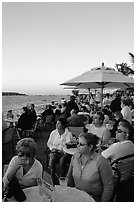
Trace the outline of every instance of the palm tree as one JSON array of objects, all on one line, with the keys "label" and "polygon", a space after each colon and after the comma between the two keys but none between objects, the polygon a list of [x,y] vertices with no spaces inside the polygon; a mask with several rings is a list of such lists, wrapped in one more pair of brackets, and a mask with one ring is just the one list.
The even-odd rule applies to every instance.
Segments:
[{"label": "palm tree", "polygon": [[134,55],[131,53],[128,54],[130,55],[132,64],[134,65]]},{"label": "palm tree", "polygon": [[126,63],[115,64],[115,66],[120,73],[121,71],[124,75],[129,76],[133,76],[134,74],[134,68],[133,70],[134,64],[134,55],[131,53],[128,54],[131,56],[132,67],[131,67]]},{"label": "palm tree", "polygon": [[115,66],[119,72],[121,72],[125,75],[127,76],[134,75],[134,70],[131,69],[130,66],[127,65],[127,63],[122,63],[120,64],[115,64]]}]

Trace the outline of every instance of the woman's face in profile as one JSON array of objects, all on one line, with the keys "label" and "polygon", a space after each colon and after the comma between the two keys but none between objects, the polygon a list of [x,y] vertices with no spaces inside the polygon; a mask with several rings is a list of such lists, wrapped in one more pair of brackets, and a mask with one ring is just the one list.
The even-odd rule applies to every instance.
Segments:
[{"label": "woman's face in profile", "polygon": [[58,130],[63,129],[63,127],[60,121],[58,120],[56,123],[56,129]]}]

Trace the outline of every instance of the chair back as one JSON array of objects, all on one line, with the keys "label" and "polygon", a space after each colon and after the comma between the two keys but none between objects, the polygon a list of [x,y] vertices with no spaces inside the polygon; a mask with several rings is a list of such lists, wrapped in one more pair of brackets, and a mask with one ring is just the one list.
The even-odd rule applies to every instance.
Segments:
[{"label": "chair back", "polygon": [[13,141],[13,137],[15,132],[15,128],[9,128],[5,129],[2,133],[2,144],[6,144],[12,142]]},{"label": "chair back", "polygon": [[120,174],[120,182],[126,181],[128,179],[133,175],[134,167],[134,154],[132,154],[119,158],[111,163],[111,166],[117,168],[119,170]]},{"label": "chair back", "polygon": [[84,127],[80,127],[70,126],[68,127],[69,131],[73,134],[71,135],[74,135],[77,139],[79,135],[80,134],[84,132]]}]

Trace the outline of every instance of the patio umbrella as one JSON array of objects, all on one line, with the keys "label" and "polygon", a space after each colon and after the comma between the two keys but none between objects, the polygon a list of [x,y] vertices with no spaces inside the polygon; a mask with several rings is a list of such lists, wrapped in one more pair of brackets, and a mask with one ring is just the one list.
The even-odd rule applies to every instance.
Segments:
[{"label": "patio umbrella", "polygon": [[[89,92],[91,88],[101,88],[102,102],[103,100],[103,89],[106,88],[124,88],[133,87],[134,85],[134,79],[131,77],[126,76],[122,73],[117,71],[113,68],[108,67],[104,66],[104,63],[102,63],[102,66],[93,68],[90,70],[76,77],[65,82],[59,85],[74,86],[75,86],[79,88],[85,88],[89,90]],[[103,105],[101,101],[101,103],[101,108]]]}]

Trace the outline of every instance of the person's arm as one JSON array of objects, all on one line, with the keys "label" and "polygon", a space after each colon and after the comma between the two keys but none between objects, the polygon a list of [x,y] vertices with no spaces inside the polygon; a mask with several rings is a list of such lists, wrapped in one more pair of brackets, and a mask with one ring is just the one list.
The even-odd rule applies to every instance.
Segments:
[{"label": "person's arm", "polygon": [[21,166],[21,162],[20,161],[17,157],[13,157],[10,162],[7,170],[3,178],[4,186],[8,185],[8,184],[11,180],[16,174],[18,170]]},{"label": "person's arm", "polygon": [[67,182],[67,186],[71,187],[75,187],[75,185],[73,175],[73,166],[72,162],[73,158],[72,156],[71,161],[67,175],[68,181]]},{"label": "person's arm", "polygon": [[103,191],[101,199],[101,202],[106,202],[110,201],[113,191],[113,183],[112,170],[110,165],[106,159],[102,157],[98,160],[98,167],[100,175],[103,185]]},{"label": "person's arm", "polygon": [[52,131],[48,140],[47,145],[51,151],[53,148],[53,141],[54,135]]},{"label": "person's arm", "polygon": [[43,173],[43,168],[42,164],[38,162],[37,164],[37,168],[36,181],[36,185],[38,185],[38,178],[42,179]]}]

